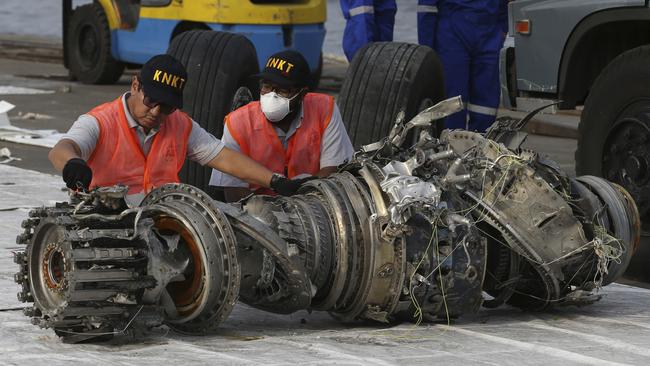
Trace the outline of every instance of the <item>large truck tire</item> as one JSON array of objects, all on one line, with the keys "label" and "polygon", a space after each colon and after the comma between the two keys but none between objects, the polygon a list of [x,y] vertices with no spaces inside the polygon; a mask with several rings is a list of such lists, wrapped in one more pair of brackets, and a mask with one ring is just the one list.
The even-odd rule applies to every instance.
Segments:
[{"label": "large truck tire", "polygon": [[[648,232],[650,228],[650,67],[650,46],[643,46],[628,51],[615,58],[601,73],[592,86],[584,107],[580,123],[577,149],[575,154],[577,175],[594,175],[603,177],[624,187],[634,200],[638,208],[641,220],[642,232]],[[627,270],[626,275],[642,281],[650,281],[650,274],[647,269],[650,258],[650,237],[645,235]]]},{"label": "large truck tire", "polygon": [[578,146],[575,154],[577,175],[594,175],[603,177],[624,187],[633,197],[638,207],[642,222],[648,227],[650,221],[648,216],[650,207],[650,104],[650,46],[644,46],[622,53],[606,67],[595,81],[587,98],[579,126]]},{"label": "large truck tire", "polygon": [[[400,111],[405,111],[406,122],[420,111],[444,99],[445,95],[442,66],[435,52],[429,47],[403,43],[391,43],[381,42],[368,44],[358,51],[348,69],[338,102],[345,125],[355,148],[377,141],[388,135]],[[443,128],[443,121],[437,121],[432,128],[432,133],[438,136]]]},{"label": "large truck tire", "polygon": [[[181,62],[187,70],[188,76],[183,94],[184,105],[183,110],[205,129],[216,137],[222,137],[224,117],[231,111],[235,94],[242,87],[248,88],[254,97],[259,93],[257,82],[251,76],[259,72],[256,52],[252,43],[244,36],[232,33],[201,30],[193,30],[182,33],[173,39],[167,52]],[[187,160],[179,175],[182,182],[190,184],[213,195],[215,191],[208,186],[212,169]]]},{"label": "large truck tire", "polygon": [[71,17],[65,41],[69,70],[72,78],[87,84],[113,84],[122,76],[125,64],[113,58],[111,54],[111,34],[106,15],[102,7],[97,3],[81,5],[75,9]]},{"label": "large truck tire", "polygon": [[311,79],[309,82],[309,89],[313,91],[317,89],[320,83],[321,75],[322,77],[323,61],[323,54],[321,51],[317,68],[311,72]]}]

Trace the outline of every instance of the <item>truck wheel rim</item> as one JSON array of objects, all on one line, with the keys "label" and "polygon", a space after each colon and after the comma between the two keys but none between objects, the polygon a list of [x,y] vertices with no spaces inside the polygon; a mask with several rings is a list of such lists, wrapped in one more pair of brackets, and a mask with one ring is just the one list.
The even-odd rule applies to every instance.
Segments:
[{"label": "truck wheel rim", "polygon": [[80,35],[78,41],[78,47],[81,60],[84,66],[90,68],[94,66],[97,62],[99,58],[99,42],[97,33],[93,27],[89,24],[87,24],[81,28]]},{"label": "truck wheel rim", "polygon": [[[602,168],[602,173],[605,178],[622,186],[630,193],[637,205],[644,222],[650,207],[650,164],[650,109],[648,112],[642,111],[632,116],[626,113],[618,121],[609,132],[603,149]],[[647,105],[649,101],[644,101],[642,105]],[[638,110],[638,107],[632,109]]]}]

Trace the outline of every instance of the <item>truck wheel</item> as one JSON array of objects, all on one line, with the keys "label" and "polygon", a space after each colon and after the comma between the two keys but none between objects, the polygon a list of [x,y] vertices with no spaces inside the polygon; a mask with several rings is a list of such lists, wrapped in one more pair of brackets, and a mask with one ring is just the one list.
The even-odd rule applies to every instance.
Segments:
[{"label": "truck wheel", "polygon": [[[379,140],[387,135],[394,124],[397,114],[403,110],[407,121],[420,111],[442,100],[445,96],[442,67],[436,53],[429,47],[403,43],[390,43],[382,42],[367,45],[356,53],[347,72],[338,101],[344,121],[353,144],[356,148]],[[443,121],[437,121],[431,132],[437,136],[443,128]]]},{"label": "truck wheel", "polygon": [[323,53],[321,52],[318,65],[316,69],[312,71],[311,75],[311,79],[309,83],[309,89],[311,90],[315,90],[318,88],[322,74],[323,64]]},{"label": "truck wheel", "polygon": [[87,84],[111,84],[116,82],[122,75],[125,65],[112,57],[111,52],[111,34],[105,13],[101,5],[96,3],[79,6],[75,9],[71,17],[65,42],[71,76],[80,81]]},{"label": "truck wheel", "polygon": [[[198,30],[193,30],[182,33],[173,39],[167,52],[181,62],[187,70],[188,78],[184,91],[184,110],[198,123],[205,129],[216,137],[221,137],[223,130],[223,119],[230,112],[236,92],[242,87],[248,88],[251,92],[252,96],[257,99],[259,92],[259,88],[255,80],[251,76],[259,72],[255,48],[249,40],[243,36],[233,33]],[[212,169],[207,167],[202,167],[196,163],[187,161],[179,175],[181,181],[187,183],[214,194],[213,190],[207,188]]]},{"label": "truck wheel", "polygon": [[579,127],[578,147],[575,155],[577,175],[595,175],[603,177],[622,186],[630,193],[637,205],[644,228],[648,228],[650,224],[650,135],[650,70],[647,65],[650,60],[650,46],[643,46],[623,53],[613,60],[601,73],[594,83],[586,101]]}]

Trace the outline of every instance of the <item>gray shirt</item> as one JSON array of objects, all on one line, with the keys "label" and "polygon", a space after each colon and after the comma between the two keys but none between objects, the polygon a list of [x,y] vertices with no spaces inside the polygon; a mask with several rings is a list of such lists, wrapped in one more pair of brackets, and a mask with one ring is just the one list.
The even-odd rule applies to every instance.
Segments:
[{"label": "gray shirt", "polygon": [[[192,120],[192,129],[188,138],[187,153],[188,158],[202,165],[205,165],[217,156],[225,146],[224,143],[203,129],[199,124]],[[88,160],[92,154],[99,138],[100,131],[99,124],[96,118],[87,114],[83,114],[74,123],[68,132],[61,137],[61,139],[69,139],[76,143],[80,149],[82,159]],[[158,131],[157,129],[152,129],[146,134],[144,128],[138,125],[131,115],[126,104],[126,99],[130,93],[125,93],[122,97],[122,102],[124,110],[129,126],[134,129],[138,138],[140,146],[144,152],[145,156],[149,153],[154,137]],[[126,196],[127,202],[130,206],[138,206],[144,197],[143,192]]]},{"label": "gray shirt", "polygon": [[[350,160],[354,153],[354,149],[344,126],[340,112],[336,104],[334,104],[334,109],[329,123],[324,132],[321,143],[320,162],[320,168],[340,165]],[[221,172],[217,170],[213,170],[209,184],[214,186],[231,187],[249,187],[248,183],[230,175]],[[291,124],[289,130],[286,132],[277,127],[273,127],[285,149],[286,149],[288,144],[288,140],[294,135],[297,129],[301,126],[303,115],[302,111]],[[239,145],[225,125],[222,141],[228,148],[241,152]]]},{"label": "gray shirt", "polygon": [[[187,156],[190,160],[194,161],[202,165],[206,164],[217,156],[225,146],[224,143],[209,133],[193,121],[192,129],[188,139]],[[79,117],[74,123],[70,129],[61,139],[69,139],[75,142],[79,147],[81,151],[81,159],[88,160],[94,150],[99,137],[100,131],[98,122],[95,117],[85,114]],[[144,128],[138,125],[131,115],[126,105],[126,98],[130,93],[125,93],[122,97],[122,101],[124,110],[129,126],[135,130],[137,136],[141,147],[145,155],[147,155],[151,147],[154,137],[158,131],[157,129],[152,129],[146,134]]]}]

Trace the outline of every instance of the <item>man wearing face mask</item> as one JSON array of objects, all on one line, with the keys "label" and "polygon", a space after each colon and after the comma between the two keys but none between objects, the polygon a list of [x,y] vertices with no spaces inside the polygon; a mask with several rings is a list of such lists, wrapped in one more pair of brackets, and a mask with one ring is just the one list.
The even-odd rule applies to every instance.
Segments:
[{"label": "man wearing face mask", "polygon": [[131,206],[137,205],[149,191],[163,184],[179,182],[178,174],[186,158],[236,176],[250,183],[265,187],[270,187],[280,194],[290,195],[298,189],[300,183],[274,177],[271,171],[242,154],[225,147],[223,143],[203,129],[186,114],[181,111],[183,90],[187,74],[182,64],[169,55],[158,55],[149,60],[141,69],[140,74],[132,79],[130,91],[111,102],[103,104],[82,115],[49,153],[49,159],[57,170],[62,170],[64,182],[71,189],[84,189],[121,184],[129,186],[127,201]]},{"label": "man wearing face mask", "polygon": [[[339,110],[331,96],[319,93],[308,93],[307,88],[311,75],[307,62],[301,54],[295,51],[287,50],[271,55],[260,75],[260,101],[247,104],[226,116],[222,140],[227,147],[239,151],[273,171],[276,178],[287,177],[299,182],[312,176],[325,177],[336,171],[338,165],[345,163],[351,158],[354,150],[341,118]],[[226,200],[232,202],[240,199],[253,191],[257,194],[274,194],[268,190],[253,184],[249,184],[227,174],[214,170],[210,181],[211,185],[223,187]]]}]

